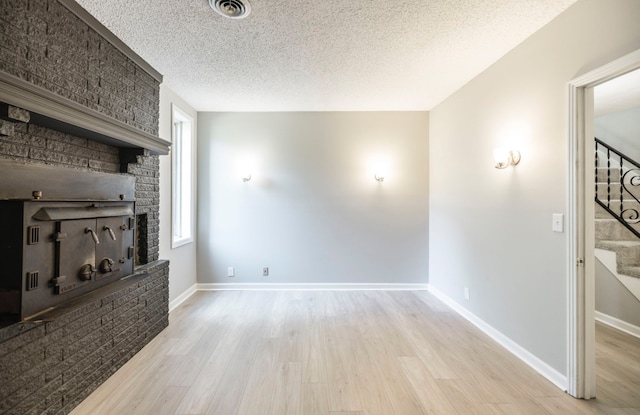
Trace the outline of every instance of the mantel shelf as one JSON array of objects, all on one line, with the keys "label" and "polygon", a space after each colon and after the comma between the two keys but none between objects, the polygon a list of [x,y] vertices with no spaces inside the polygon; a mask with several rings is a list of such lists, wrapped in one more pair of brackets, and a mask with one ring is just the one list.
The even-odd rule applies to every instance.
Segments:
[{"label": "mantel shelf", "polygon": [[22,108],[31,112],[31,123],[62,132],[124,148],[146,148],[154,154],[166,155],[169,151],[170,142],[84,106],[12,75],[0,71],[0,102]]}]

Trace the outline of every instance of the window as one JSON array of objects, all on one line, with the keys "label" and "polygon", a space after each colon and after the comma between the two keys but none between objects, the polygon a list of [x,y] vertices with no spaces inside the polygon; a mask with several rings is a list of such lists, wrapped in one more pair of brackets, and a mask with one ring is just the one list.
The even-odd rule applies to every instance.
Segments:
[{"label": "window", "polygon": [[193,241],[193,144],[193,119],[173,104],[172,109],[172,145],[171,149],[172,157],[172,248],[180,247]]}]

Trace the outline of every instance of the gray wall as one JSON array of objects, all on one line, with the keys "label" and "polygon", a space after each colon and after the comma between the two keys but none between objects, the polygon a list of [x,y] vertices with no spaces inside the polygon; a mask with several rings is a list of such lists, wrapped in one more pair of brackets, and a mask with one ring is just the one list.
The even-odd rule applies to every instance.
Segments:
[{"label": "gray wall", "polygon": [[[199,283],[428,283],[428,112],[363,113],[198,113],[198,215],[198,261]],[[386,159],[388,172],[382,184],[374,179],[373,165],[378,158]],[[240,179],[244,164],[248,164],[253,177],[247,184]],[[227,278],[228,266],[235,266],[237,277]],[[262,277],[262,267],[270,266],[270,277]]]},{"label": "gray wall", "polygon": [[594,119],[594,132],[596,137],[602,140],[636,161],[640,163],[640,106],[622,111],[604,115]]},{"label": "gray wall", "polygon": [[596,310],[607,315],[634,325],[640,328],[640,301],[632,294],[628,290],[600,261],[596,260],[596,277],[595,281],[596,295]]},{"label": "gray wall", "polygon": [[[568,115],[567,82],[640,47],[640,34],[637,23],[640,18],[640,2],[635,0],[581,0],[430,112],[430,284],[562,374],[566,376],[567,328],[566,234],[551,232],[552,213],[566,213],[568,160],[567,147]],[[499,146],[513,146],[522,151],[522,160],[518,166],[501,171],[493,168],[492,149]],[[464,301],[464,287],[470,287],[470,301]]]},{"label": "gray wall", "polygon": [[[197,238],[191,243],[172,249],[171,245],[172,217],[172,195],[171,154],[159,158],[160,179],[159,186],[161,196],[159,211],[161,219],[160,226],[160,234],[159,249],[160,257],[170,261],[172,270],[169,289],[171,303],[190,289],[196,284],[197,271],[196,266],[196,254]],[[172,141],[172,104],[176,104],[179,108],[191,116],[194,121],[194,130],[197,126],[197,112],[165,85],[161,85],[160,96],[159,137]],[[193,218],[197,222],[195,211],[196,200],[197,196],[194,191],[193,200],[194,211]],[[194,229],[198,229],[196,224]]]}]

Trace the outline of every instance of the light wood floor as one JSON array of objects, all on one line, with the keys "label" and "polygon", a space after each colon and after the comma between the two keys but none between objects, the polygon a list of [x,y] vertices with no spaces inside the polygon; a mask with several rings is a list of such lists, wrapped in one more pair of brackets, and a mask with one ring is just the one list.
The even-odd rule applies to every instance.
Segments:
[{"label": "light wood floor", "polygon": [[598,327],[598,400],[584,401],[571,398],[510,354],[427,292],[339,291],[315,292],[228,291],[224,292],[198,292],[172,313],[170,326],[73,411],[72,415],[124,414],[311,415],[530,414],[640,414],[640,341],[603,326]]}]

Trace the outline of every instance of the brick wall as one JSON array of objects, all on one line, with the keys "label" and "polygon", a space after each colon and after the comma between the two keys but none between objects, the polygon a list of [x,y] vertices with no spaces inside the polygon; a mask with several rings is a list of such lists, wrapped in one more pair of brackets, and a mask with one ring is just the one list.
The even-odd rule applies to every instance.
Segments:
[{"label": "brick wall", "polygon": [[129,59],[121,52],[56,0],[0,0],[0,70],[20,78],[118,120],[154,135],[158,135],[159,101],[159,82]]},{"label": "brick wall", "polygon": [[149,277],[115,283],[108,294],[87,300],[72,311],[63,313],[53,321],[33,324],[16,324],[0,331],[0,414],[10,415],[49,414],[67,414],[161,331],[166,327],[168,308],[168,261],[158,261],[148,268]]},{"label": "brick wall", "polygon": [[[120,172],[121,167],[120,158],[120,149],[115,147],[49,129],[15,119],[0,120],[0,158],[27,162],[54,164],[66,167],[81,168],[89,170],[116,173]],[[9,109],[16,108],[6,105],[0,105]]]},{"label": "brick wall", "polygon": [[[159,232],[159,159],[144,149],[123,149],[31,124],[28,111],[0,103],[0,161],[8,159],[29,163],[43,163],[72,169],[134,175],[136,184],[136,210],[142,242],[138,246],[138,264],[146,264],[138,269],[147,273],[102,288],[81,298],[76,305],[53,311],[55,318],[43,323],[20,323],[0,327],[0,414],[67,414],[164,328],[168,325],[168,261],[158,260]],[[150,134],[158,134],[159,82],[147,73],[56,0],[0,0],[0,71],[13,75]]]},{"label": "brick wall", "polygon": [[136,215],[138,215],[138,233],[145,236],[139,239],[136,262],[142,264],[158,260],[159,255],[159,156],[150,155],[148,150],[121,150],[122,171],[136,176],[136,187],[135,191],[136,203]]}]

